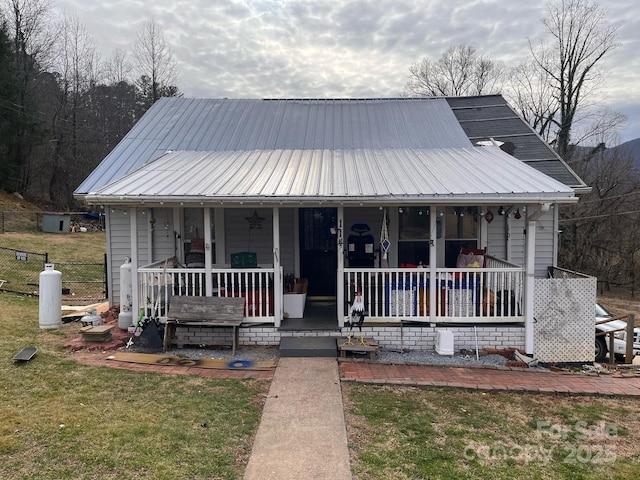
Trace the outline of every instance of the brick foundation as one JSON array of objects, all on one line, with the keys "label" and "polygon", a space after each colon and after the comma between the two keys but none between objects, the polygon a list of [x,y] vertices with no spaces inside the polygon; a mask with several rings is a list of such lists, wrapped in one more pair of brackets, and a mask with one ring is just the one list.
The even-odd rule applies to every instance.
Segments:
[{"label": "brick foundation", "polygon": [[[366,326],[361,330],[366,337],[375,339],[381,347],[391,350],[399,350],[403,348],[411,350],[434,350],[438,330],[448,330],[454,334],[454,350],[468,349],[475,350],[476,341],[473,327],[454,326],[444,327],[416,326],[406,326],[402,330],[397,326]],[[251,346],[256,345],[279,345],[282,337],[289,337],[320,336],[345,337],[349,330],[345,328],[341,331],[278,331],[275,327],[263,326],[241,327],[239,331],[239,345]],[[509,347],[524,348],[524,326],[477,326],[477,339],[479,348],[487,348],[502,349]],[[195,344],[205,343],[228,342],[232,331],[223,329],[195,328],[178,329],[179,340],[191,341]],[[352,334],[360,336],[359,330],[355,329]]]}]

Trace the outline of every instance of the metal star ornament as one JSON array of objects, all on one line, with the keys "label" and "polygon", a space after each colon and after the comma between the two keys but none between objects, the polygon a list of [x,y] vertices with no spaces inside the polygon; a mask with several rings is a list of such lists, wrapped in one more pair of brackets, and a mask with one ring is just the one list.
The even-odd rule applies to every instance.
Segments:
[{"label": "metal star ornament", "polygon": [[249,224],[249,228],[250,230],[255,229],[262,229],[262,222],[266,219],[263,217],[259,217],[256,210],[255,209],[251,217],[245,217]]}]

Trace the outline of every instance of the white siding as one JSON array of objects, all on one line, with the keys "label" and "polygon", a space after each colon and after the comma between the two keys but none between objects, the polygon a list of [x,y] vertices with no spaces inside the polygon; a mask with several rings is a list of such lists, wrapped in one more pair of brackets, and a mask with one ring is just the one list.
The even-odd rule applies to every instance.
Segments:
[{"label": "white siding", "polygon": [[511,218],[511,230],[510,234],[511,242],[511,257],[510,261],[518,265],[524,265],[525,261],[525,229],[526,227],[525,214],[519,219]]},{"label": "white siding", "polygon": [[[494,220],[487,225],[488,237],[488,254],[495,257],[505,260],[509,259],[513,264],[524,265],[525,261],[525,240],[526,214],[520,219],[511,218],[510,245],[510,259],[507,250],[507,244],[505,227],[506,219],[494,212]],[[553,264],[554,252],[553,210],[536,221],[536,230],[535,275],[539,278],[545,278],[547,274],[547,268]]]},{"label": "white siding", "polygon": [[553,209],[542,217],[536,222],[536,245],[535,276],[538,278],[547,278],[547,268],[553,265],[554,255],[554,237],[553,220],[554,216]]},{"label": "white siding", "polygon": [[295,273],[295,248],[294,221],[295,217],[298,213],[298,209],[284,208],[280,208],[280,262],[284,273]]},{"label": "white siding", "polygon": [[[179,230],[173,224],[173,210],[169,208],[156,208],[153,212],[156,222],[152,234],[153,258],[149,259],[149,263],[165,260],[176,255],[175,250],[175,241],[174,231]],[[139,223],[141,230],[147,231],[149,229],[148,222],[149,218],[144,218],[145,226]]]},{"label": "white siding", "polygon": [[491,223],[484,222],[487,228],[487,254],[497,258],[505,260],[507,259],[505,227],[505,217],[497,214],[497,209],[488,209],[493,213],[494,217]]},{"label": "white siding", "polygon": [[[225,210],[225,235],[226,249],[224,262],[218,262],[230,264],[230,255],[233,253],[244,252],[256,252],[258,264],[273,265],[273,229],[272,210],[269,208],[256,209],[251,208],[247,209],[229,209]],[[247,219],[253,216],[255,211],[258,217],[262,218],[261,224],[261,228],[257,228],[249,229],[250,224]]]},{"label": "white siding", "polygon": [[108,224],[107,231],[109,236],[108,241],[109,248],[108,255],[109,269],[111,273],[109,286],[110,298],[110,303],[117,306],[120,302],[120,267],[124,262],[126,258],[131,258],[130,216],[124,215],[123,210],[118,208],[113,208],[107,212],[106,219]]}]

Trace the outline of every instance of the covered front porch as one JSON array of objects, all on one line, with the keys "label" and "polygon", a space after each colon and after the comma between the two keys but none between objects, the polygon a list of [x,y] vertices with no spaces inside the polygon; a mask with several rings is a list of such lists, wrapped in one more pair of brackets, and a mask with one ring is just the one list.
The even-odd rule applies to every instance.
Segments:
[{"label": "covered front porch", "polygon": [[[336,297],[322,297],[324,302],[336,305],[332,315],[335,327],[342,328],[348,313],[357,291],[362,293],[367,314],[366,323],[397,324],[403,321],[434,323],[509,323],[524,321],[524,268],[489,256],[485,268],[436,268],[435,273],[425,268],[344,268],[338,283],[339,287]],[[189,268],[176,266],[168,259],[138,269],[139,310],[164,317],[173,296],[241,296],[245,300],[245,324],[270,324],[279,328],[283,319],[290,317],[284,309],[284,276],[282,267],[277,271],[273,268]],[[324,309],[325,315],[331,310]]]}]

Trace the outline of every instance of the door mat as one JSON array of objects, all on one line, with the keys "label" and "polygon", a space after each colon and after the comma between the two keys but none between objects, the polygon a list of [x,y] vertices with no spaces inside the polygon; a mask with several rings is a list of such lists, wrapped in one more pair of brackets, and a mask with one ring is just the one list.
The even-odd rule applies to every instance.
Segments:
[{"label": "door mat", "polygon": [[209,358],[199,359],[192,359],[174,356],[155,354],[121,352],[117,352],[106,359],[110,360],[114,360],[126,362],[156,365],[178,366],[204,368],[211,369],[233,369],[256,370],[268,370],[276,367],[276,361],[254,361],[238,359],[231,360],[225,359],[213,359]]}]

